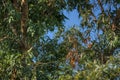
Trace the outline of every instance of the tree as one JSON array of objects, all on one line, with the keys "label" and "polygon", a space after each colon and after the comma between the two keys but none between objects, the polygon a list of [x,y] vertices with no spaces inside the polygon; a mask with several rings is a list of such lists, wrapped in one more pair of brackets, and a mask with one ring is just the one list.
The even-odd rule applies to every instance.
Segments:
[{"label": "tree", "polygon": [[[36,50],[34,48],[35,44],[39,43],[39,41],[40,37],[44,35],[47,31],[51,30],[52,32],[54,29],[56,25],[58,28],[62,26],[62,23],[65,17],[62,12],[59,11],[65,8],[65,4],[63,0],[58,1],[52,0],[54,1],[46,0],[11,0],[5,1],[7,0],[1,0],[0,3],[1,7],[0,8],[0,18],[1,16],[0,23],[0,46],[1,62],[0,64],[2,68],[0,72],[1,73],[0,76],[1,79],[9,79],[13,80],[20,79],[29,79],[33,76],[31,68],[33,64],[32,57],[35,55],[31,52]],[[26,74],[29,73],[31,74]],[[29,71],[26,71],[27,70]]]},{"label": "tree", "polygon": [[[80,80],[84,79],[89,80],[100,80],[113,79],[120,75],[120,69],[119,65],[120,59],[112,56],[112,53],[115,52],[115,49],[120,47],[120,28],[119,22],[120,18],[119,13],[120,15],[120,4],[119,0],[102,0],[104,1],[98,0],[1,0],[0,3],[1,7],[0,8],[0,79],[3,80],[17,80],[21,79],[30,80],[71,80],[75,79],[76,80]],[[80,25],[80,31],[75,26],[66,31],[65,30],[63,22],[66,18],[61,10],[66,10],[71,11],[75,9],[79,12],[79,17],[82,19]],[[55,27],[58,31],[55,35],[54,39],[50,39],[49,37],[45,37],[45,34],[49,31],[54,31]],[[94,30],[95,40],[91,40],[91,32]],[[81,31],[82,28],[85,31]]]},{"label": "tree", "polygon": [[[80,27],[86,30],[85,33],[83,31],[84,36],[82,36],[82,43],[84,43],[87,45],[81,47],[87,47],[89,48],[85,48],[81,51],[84,53],[83,58],[81,58],[79,64],[82,65],[80,64],[84,65],[84,70],[82,71],[78,71],[77,76],[78,77],[73,76],[72,78],[71,75],[71,74],[64,76],[66,74],[63,74],[60,78],[60,80],[63,79],[69,80],[75,78],[75,80],[80,80],[84,79],[89,80],[91,79],[96,80],[102,79],[104,80],[109,79],[113,79],[117,76],[119,76],[119,63],[115,64],[116,63],[112,63],[111,59],[114,61],[119,62],[119,59],[117,59],[117,60],[111,57],[116,48],[119,48],[120,44],[119,46],[120,41],[119,34],[120,31],[119,26],[120,28],[119,22],[118,22],[120,18],[119,17],[119,11],[120,7],[117,5],[120,5],[119,1],[117,0],[110,0],[112,1],[106,0],[103,1],[99,0],[87,0],[83,1],[81,0],[77,0],[71,1],[73,0],[67,0],[68,8],[70,11],[74,9],[77,9],[82,20],[81,21]],[[112,73],[108,75],[103,76],[104,72],[106,73],[107,72],[103,70],[106,69],[104,68],[109,69],[110,65],[110,64],[118,66],[115,68],[110,68],[109,72],[113,71],[113,73]],[[96,34],[97,37],[94,38],[97,40],[91,40],[91,35],[90,35],[92,31],[96,31],[93,33]],[[96,67],[93,67],[94,65],[97,66],[99,66],[100,70],[94,70],[99,68]],[[100,73],[98,77],[97,74],[95,72]],[[90,69],[93,68],[93,71]],[[74,35],[76,36],[78,33]],[[82,52],[78,53],[81,54],[81,53]],[[78,51],[80,50],[79,48]],[[95,74],[94,76],[92,75]],[[73,33],[72,31],[71,33]],[[79,37],[81,37],[80,35]]]}]

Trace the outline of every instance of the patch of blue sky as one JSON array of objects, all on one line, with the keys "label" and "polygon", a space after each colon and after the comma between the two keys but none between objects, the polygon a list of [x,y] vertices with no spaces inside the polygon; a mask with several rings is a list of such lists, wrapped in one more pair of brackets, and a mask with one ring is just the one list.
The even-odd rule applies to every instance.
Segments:
[{"label": "patch of blue sky", "polygon": [[53,39],[55,36],[56,31],[57,33],[57,28],[55,27],[54,31],[47,31],[47,32],[44,36],[44,37],[48,37],[48,35],[50,39]]},{"label": "patch of blue sky", "polygon": [[[71,11],[63,10],[63,14],[69,19],[65,19],[65,23],[64,21],[63,23],[65,27],[65,31],[70,29],[71,28],[75,26],[75,28],[81,31],[82,32],[86,31],[87,29],[88,28],[84,29],[80,26],[80,24],[82,20],[81,16],[80,18],[79,15],[79,14],[77,10],[75,9]],[[57,32],[56,28],[53,32],[49,31],[47,33],[45,36],[49,36],[52,40],[54,37],[56,32]],[[96,34],[92,33],[91,35],[93,39],[95,39],[94,36]],[[96,13],[97,13],[97,12],[96,11]]]},{"label": "patch of blue sky", "polygon": [[69,19],[67,19],[65,20],[64,24],[66,27],[66,29],[68,29],[74,26],[80,26],[81,18],[79,18],[79,14],[77,10],[75,9],[72,11],[63,10],[64,15]]},{"label": "patch of blue sky", "polygon": [[[68,12],[67,10],[63,10],[63,14],[69,19],[65,19],[65,23],[64,21],[63,23],[65,27],[65,31],[69,29],[74,26],[81,26],[80,25],[81,18],[80,20],[79,16],[79,12],[78,14],[77,10],[70,11]],[[57,29],[56,29],[52,32],[53,31],[48,31],[45,36],[49,36],[52,40],[54,38],[55,34],[57,31]],[[77,28],[78,28],[79,27],[77,27]]]},{"label": "patch of blue sky", "polygon": [[[78,13],[77,9],[75,9],[71,11],[63,10],[63,14],[69,19],[65,19],[65,22],[62,23],[65,25],[65,31],[70,29],[71,27],[75,26],[75,28],[76,28],[82,32],[85,32],[83,31],[87,30],[87,28],[83,29],[80,25],[80,24],[82,20],[82,19],[83,18],[79,17],[79,13]],[[99,30],[99,33],[98,30],[96,32],[95,30],[97,26],[98,25],[94,25],[92,30],[90,34],[91,38],[91,40],[95,40],[97,37],[96,33],[97,35],[97,33],[102,34],[103,33],[102,30]],[[100,8],[97,4],[96,6],[97,7],[92,10],[93,12],[96,17],[96,19],[98,19],[101,12]],[[55,31],[56,33],[57,31],[55,28],[54,32],[48,31],[47,36],[48,36],[53,39],[55,35]],[[108,5],[104,5],[105,10],[107,10],[110,5],[107,4]],[[114,10],[113,6],[112,8],[112,10]],[[111,5],[112,6],[114,5]]]}]

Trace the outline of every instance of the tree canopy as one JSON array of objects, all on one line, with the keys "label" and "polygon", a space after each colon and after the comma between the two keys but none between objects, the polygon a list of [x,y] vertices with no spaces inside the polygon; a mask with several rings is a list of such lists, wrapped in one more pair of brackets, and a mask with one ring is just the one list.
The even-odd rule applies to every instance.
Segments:
[{"label": "tree canopy", "polygon": [[[0,80],[113,80],[120,79],[120,0],[1,0],[0,3]],[[69,29],[66,30],[66,25],[65,27],[64,23],[67,18],[69,21],[69,17],[66,17],[62,10],[70,11],[77,10],[79,14],[79,18],[81,19],[79,26],[75,26],[71,25]],[[52,39],[45,35],[51,31],[55,33]],[[94,37],[94,39],[91,38]]]}]

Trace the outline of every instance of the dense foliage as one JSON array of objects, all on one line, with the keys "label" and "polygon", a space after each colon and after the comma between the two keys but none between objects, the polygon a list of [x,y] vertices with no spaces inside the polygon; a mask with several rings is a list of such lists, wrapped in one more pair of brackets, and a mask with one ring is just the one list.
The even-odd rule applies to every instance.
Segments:
[{"label": "dense foliage", "polygon": [[[1,0],[0,3],[0,80],[111,80],[120,79],[120,0]],[[63,10],[70,12],[73,10],[77,10],[79,14],[81,21],[79,26],[73,26],[66,30],[66,26],[64,24],[65,20],[68,19],[63,12]],[[48,36],[45,35],[51,31],[54,31],[55,33],[52,39]]]}]

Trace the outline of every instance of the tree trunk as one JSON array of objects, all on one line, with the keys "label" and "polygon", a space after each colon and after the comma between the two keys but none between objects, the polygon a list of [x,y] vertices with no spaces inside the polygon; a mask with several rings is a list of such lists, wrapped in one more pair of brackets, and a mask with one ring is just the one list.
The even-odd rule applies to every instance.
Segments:
[{"label": "tree trunk", "polygon": [[26,39],[27,32],[27,28],[28,14],[28,4],[27,0],[22,0],[21,3],[21,37],[22,41],[21,39],[23,46],[21,47],[25,48],[22,50],[25,51],[27,50],[27,41],[26,43],[27,39],[26,41],[27,37]]},{"label": "tree trunk", "polygon": [[[19,2],[18,4],[17,0],[13,0],[13,5],[16,10],[17,11],[21,13],[21,18],[19,23],[18,21],[18,25],[20,22],[20,27],[21,31],[20,29],[21,34],[18,35],[13,31],[14,34],[19,37],[19,35],[21,39],[18,41],[20,46],[20,49],[23,54],[24,57],[20,60],[22,61],[21,64],[24,64],[22,63],[26,64],[24,58],[25,58],[25,54],[24,53],[28,50],[28,46],[26,40],[27,42],[27,37],[26,39],[27,35],[26,37],[27,33],[27,28],[28,14],[28,4],[27,0],[21,0],[21,6],[19,6]],[[16,80],[17,76],[17,70],[18,69],[14,68],[11,75],[11,80]],[[10,28],[13,30],[14,29],[15,31],[15,28],[14,27]]]}]

